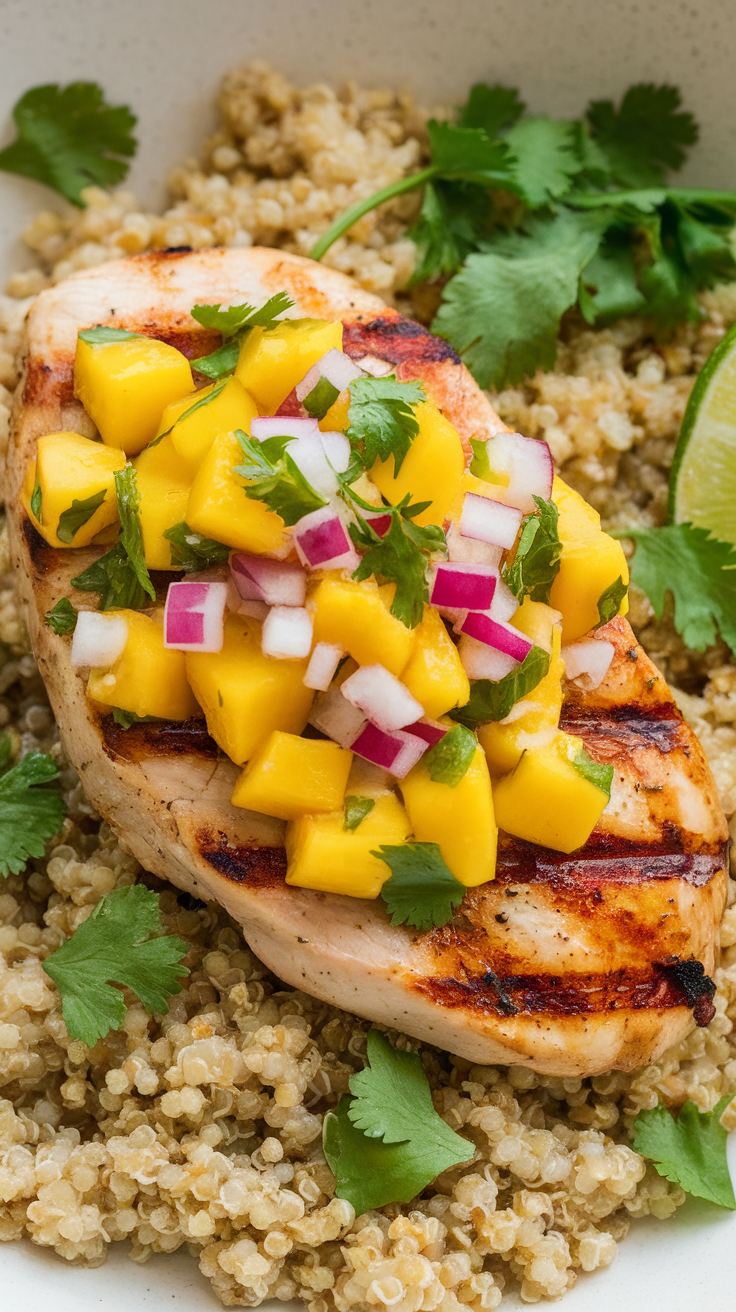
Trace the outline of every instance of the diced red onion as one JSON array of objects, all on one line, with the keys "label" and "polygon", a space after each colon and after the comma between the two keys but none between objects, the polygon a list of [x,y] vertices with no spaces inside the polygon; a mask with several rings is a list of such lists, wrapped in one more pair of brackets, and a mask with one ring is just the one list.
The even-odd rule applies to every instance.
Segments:
[{"label": "diced red onion", "polygon": [[562,647],[561,654],[565,667],[567,679],[575,683],[584,691],[591,691],[599,686],[607,674],[615,653],[614,644],[602,639],[586,639]]},{"label": "diced red onion", "polygon": [[343,696],[354,705],[360,708],[377,727],[386,731],[400,729],[420,718],[423,713],[423,707],[399,679],[380,664],[362,666],[346,679],[342,686]]},{"label": "diced red onion", "polygon": [[273,606],[262,624],[261,648],[264,655],[279,659],[303,659],[309,655],[312,646],[313,626],[312,617],[306,609],[298,607]]},{"label": "diced red onion", "polygon": [[236,552],[230,556],[230,567],[236,588],[243,600],[259,600],[269,605],[284,606],[303,606],[306,596],[307,576],[302,566],[294,562],[278,561],[268,557]]},{"label": "diced red onion", "polygon": [[491,606],[498,580],[497,573],[491,567],[482,565],[442,562],[434,567],[430,593],[431,604],[440,607],[485,611]]},{"label": "diced red onion", "polygon": [[367,721],[362,712],[343,697],[341,688],[332,686],[322,696],[317,698],[310,713],[309,723],[344,748],[349,749],[353,741],[360,733]]},{"label": "diced red onion", "polygon": [[320,642],[315,645],[303,681],[304,685],[309,688],[324,691],[329,688],[338,666],[345,653],[339,645]]},{"label": "diced red onion", "polygon": [[405,726],[405,732],[412,734],[424,740],[430,747],[435,745],[445,736],[448,731],[448,726],[440,724],[439,722],[429,719],[422,719]]},{"label": "diced red onion", "polygon": [[310,417],[272,416],[255,417],[251,422],[251,437],[258,441],[263,441],[273,437],[287,437],[298,439],[315,435],[319,436],[318,421]]},{"label": "diced red onion", "polygon": [[502,624],[509,621],[519,608],[519,601],[503,581],[499,578],[489,610],[491,618]]},{"label": "diced red onion", "polygon": [[391,526],[392,518],[391,514],[383,513],[379,512],[375,514],[361,511],[361,516],[378,535],[379,537],[383,538],[389,530]]},{"label": "diced red onion", "polygon": [[222,650],[224,638],[224,616],[229,587],[226,582],[182,581],[169,584],[164,615],[164,647],[177,650],[215,653]]},{"label": "diced red onion", "polygon": [[326,506],[303,517],[293,528],[293,541],[300,559],[309,569],[356,569],[360,559],[352,543],[340,514],[332,506]]},{"label": "diced red onion", "polygon": [[446,536],[449,560],[454,563],[471,563],[484,564],[497,569],[500,563],[503,552],[503,548],[499,546],[468,537],[463,536],[460,532],[457,524],[453,523],[448,530]]},{"label": "diced red onion", "polygon": [[518,662],[522,662],[533,646],[532,641],[511,625],[498,622],[485,613],[469,612],[462,626],[462,632],[474,639],[504,653]]},{"label": "diced red onion", "polygon": [[396,730],[389,733],[368,722],[350,745],[355,753],[379,767],[388,770],[395,778],[404,778],[427,750],[429,745],[416,735],[400,730]]},{"label": "diced red onion", "polygon": [[372,355],[366,355],[355,362],[363,372],[374,378],[385,377],[394,372],[395,365]]},{"label": "diced red onion", "polygon": [[77,615],[77,620],[72,641],[70,660],[73,667],[89,667],[103,668],[111,666],[123,652],[128,638],[128,624],[123,616],[109,615],[101,612],[80,610]]},{"label": "diced red onion", "polygon": [[500,494],[509,506],[516,507],[526,514],[535,511],[534,494],[548,501],[552,492],[554,469],[550,450],[546,442],[524,436],[518,433],[499,433],[489,440],[487,449],[490,467],[496,473],[508,475],[509,484]]},{"label": "diced red onion", "polygon": [[332,348],[311,368],[295,389],[297,398],[302,403],[324,377],[339,392],[346,390],[351,382],[363,375],[363,370],[338,348]]},{"label": "diced red onion", "polygon": [[465,537],[474,538],[507,549],[513,545],[521,523],[522,515],[521,510],[493,499],[468,492],[464,498],[459,525],[460,531]]},{"label": "diced red onion", "polygon": [[503,678],[518,666],[517,660],[464,634],[458,646],[458,653],[464,669],[470,679],[486,679],[496,682]]}]

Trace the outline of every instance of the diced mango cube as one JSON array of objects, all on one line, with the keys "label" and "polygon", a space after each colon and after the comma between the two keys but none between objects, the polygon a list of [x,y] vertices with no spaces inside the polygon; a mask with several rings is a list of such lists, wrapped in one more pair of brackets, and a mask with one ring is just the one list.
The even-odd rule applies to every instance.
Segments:
[{"label": "diced mango cube", "polygon": [[276,730],[249,762],[238,781],[232,796],[232,804],[289,821],[302,815],[336,811],[342,805],[353,754],[330,741],[303,738]]},{"label": "diced mango cube", "polygon": [[457,431],[436,406],[428,401],[412,407],[420,427],[401,466],[397,477],[394,472],[394,459],[392,455],[387,462],[377,461],[369,472],[371,477],[389,503],[394,504],[410,492],[412,503],[430,501],[431,505],[415,518],[414,522],[420,525],[443,523],[456,496],[465,468],[465,458],[461,440]]},{"label": "diced mango cube", "polygon": [[306,606],[314,618],[314,641],[339,645],[361,665],[378,663],[384,665],[392,674],[400,675],[410,657],[415,639],[414,632],[391,614],[389,608],[393,597],[394,585],[378,586],[373,578],[360,582],[348,581],[338,577],[326,576],[318,582]]},{"label": "diced mango cube", "polygon": [[422,620],[415,631],[415,645],[409,662],[402,674],[402,682],[422,705],[426,716],[436,719],[454,707],[466,704],[470,694],[470,684],[459,657],[457,649],[447,631],[439,613],[434,607],[426,606]]},{"label": "diced mango cube", "polygon": [[[620,576],[625,584],[629,581],[628,565],[621,545],[600,528],[600,516],[583,498],[555,476],[552,497],[559,511],[558,531],[562,547],[559,570],[550,591],[550,604],[563,614],[563,644],[575,641],[600,623],[598,599]],[[625,614],[629,608],[626,597],[619,612]]]},{"label": "diced mango cube", "polygon": [[242,345],[235,376],[265,414],[274,414],[295,386],[329,349],[342,349],[343,326],[341,322],[305,318],[280,322],[271,329],[255,327],[249,332]]},{"label": "diced mango cube", "polygon": [[[560,656],[561,628],[557,623],[552,630],[552,650],[548,672],[531,692],[513,708],[516,716],[510,723],[496,722],[483,725],[478,730],[479,741],[485,752],[491,774],[500,775],[514,769],[525,750],[534,745],[536,736],[552,735],[559,723],[562,701],[562,682],[564,675],[564,664]],[[548,608],[527,598],[524,604],[544,610]],[[536,637],[527,629],[534,626],[531,621],[523,630],[529,637]]]},{"label": "diced mango cube", "polygon": [[568,854],[581,847],[588,839],[608,802],[607,793],[582,775],[572,763],[583,745],[581,738],[559,731],[551,743],[525,751],[513,772],[499,780],[493,788],[495,810],[499,828],[521,839]]},{"label": "diced mango cube", "polygon": [[130,456],[136,454],[154,438],[165,406],[194,390],[191,368],[185,356],[173,346],[149,337],[132,337],[124,340],[93,344],[78,339],[74,371],[75,393],[96,425],[106,445],[120,448]]},{"label": "diced mango cube", "polygon": [[158,610],[151,616],[132,610],[120,610],[107,613],[122,616],[128,624],[128,638],[123,652],[109,670],[93,669],[90,674],[87,691],[92,700],[142,716],[151,716],[168,720],[181,721],[198,714],[199,708],[187,681],[183,652],[164,648],[163,610]]},{"label": "diced mango cube", "polygon": [[324,432],[331,432],[336,431],[345,432],[349,424],[348,414],[350,402],[350,394],[348,389],[341,392],[319,423],[320,430]]},{"label": "diced mango cube", "polygon": [[376,898],[391,873],[387,863],[370,854],[381,846],[401,844],[410,837],[411,826],[405,810],[394,793],[387,793],[378,797],[374,807],[353,832],[344,831],[344,810],[324,815],[306,815],[287,824],[286,845],[288,861],[287,884],[368,899]]},{"label": "diced mango cube", "polygon": [[[34,525],[49,544],[55,547],[86,547],[101,530],[117,523],[118,517],[114,473],[126,464],[124,453],[73,432],[59,432],[42,436],[38,440],[36,459],[29,462],[21,494],[21,502]],[[98,499],[104,497],[94,511],[79,504],[92,499]]]},{"label": "diced mango cube", "polygon": [[561,618],[560,612],[545,603],[536,602],[527,595],[509,622],[521,632],[548,653],[552,651],[555,629],[559,629]]},{"label": "diced mango cube", "polygon": [[221,433],[215,438],[196,475],[191,489],[185,519],[191,528],[204,535],[237,549],[258,553],[278,552],[288,542],[282,517],[268,509],[264,502],[246,497],[246,480],[233,472],[234,467],[243,463],[244,455],[236,437],[231,433]]},{"label": "diced mango cube", "polygon": [[249,434],[251,420],[259,414],[255,403],[235,377],[231,377],[226,383],[216,382],[167,406],[162,415],[157,435],[168,433],[174,449],[192,479],[217,435],[240,428]]},{"label": "diced mango cube", "polygon": [[466,886],[474,887],[495,877],[497,842],[497,831],[489,772],[483,751],[478,748],[465,775],[455,787],[433,780],[421,761],[399,785],[416,840],[438,843],[443,858],[453,875]]},{"label": "diced mango cube", "polygon": [[302,682],[308,660],[276,660],[261,653],[261,625],[247,618],[231,614],[226,616],[223,649],[217,653],[186,653],[186,666],[189,682],[206,716],[209,733],[232,760],[241,765],[250,759],[274,730],[299,735],[305,727],[314,695]]},{"label": "diced mango cube", "polygon": [[182,468],[182,462],[169,437],[162,438],[160,442],[145,449],[134,461],[137,473],[137,485],[140,496],[140,518],[146,562],[149,569],[170,570],[178,567],[172,563],[170,542],[163,536],[165,531],[186,519],[191,481]]}]

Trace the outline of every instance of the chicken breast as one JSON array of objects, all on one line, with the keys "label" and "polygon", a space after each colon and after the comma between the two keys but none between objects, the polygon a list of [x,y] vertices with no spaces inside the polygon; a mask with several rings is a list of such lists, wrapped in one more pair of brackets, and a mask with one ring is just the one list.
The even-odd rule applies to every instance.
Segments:
[{"label": "chicken breast", "polygon": [[[220,340],[189,317],[195,301],[260,303],[283,289],[296,301],[292,315],[343,319],[345,351],[358,360],[368,355],[391,363],[401,379],[420,379],[468,444],[471,436],[489,436],[505,427],[450,347],[332,270],[280,251],[252,249],[157,253],[99,266],[40,294],[28,317],[24,374],[17,395],[7,481],[13,556],[34,649],[70,757],[92,802],[143,866],[199,897],[219,900],[239,922],[252,949],[285,983],[480,1063],[515,1062],[549,1073],[576,1077],[645,1064],[712,1015],[710,975],[717,961],[717,935],[726,895],[726,826],[707,761],[664,682],[621,617],[613,620],[596,634],[614,644],[616,654],[605,680],[593,694],[568,689],[561,726],[583,738],[591,757],[615,766],[611,800],[586,846],[568,857],[501,834],[497,879],[468,891],[458,915],[444,928],[426,933],[391,926],[382,904],[286,886],[282,823],[231,806],[229,800],[238,771],[208,736],[204,721],[138,724],[124,731],[85,698],[85,679],[71,668],[69,643],[43,624],[44,614],[62,595],[89,606],[88,594],[74,594],[70,582],[101,550],[56,551],[43,541],[20,508],[19,488],[39,435],[68,428],[93,436],[94,427],[73,396],[73,365],[77,331],[99,322],[156,335],[195,359]],[[154,577],[162,600],[171,575]]]}]

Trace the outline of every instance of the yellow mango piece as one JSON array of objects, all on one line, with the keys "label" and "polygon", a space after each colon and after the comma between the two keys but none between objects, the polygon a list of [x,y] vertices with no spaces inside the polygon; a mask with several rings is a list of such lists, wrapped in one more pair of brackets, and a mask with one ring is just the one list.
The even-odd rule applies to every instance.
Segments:
[{"label": "yellow mango piece", "polygon": [[402,675],[402,682],[423,706],[426,716],[436,719],[454,707],[467,703],[470,693],[470,684],[460,660],[456,646],[451,640],[439,613],[434,607],[425,606],[423,617],[415,632],[415,643],[412,655]]},{"label": "yellow mango piece", "polygon": [[[562,547],[559,570],[550,591],[550,605],[563,614],[563,644],[575,641],[600,623],[598,601],[602,595],[620,576],[625,584],[629,581],[628,565],[621,544],[601,530],[599,514],[577,493],[556,476],[554,480],[552,497],[559,511],[558,531]],[[628,609],[628,598],[625,598],[619,613],[625,614]]]},{"label": "yellow mango piece", "polygon": [[275,730],[248,764],[237,782],[231,799],[234,805],[286,820],[295,819],[301,815],[335,811],[342,806],[353,753],[343,749],[334,742],[305,738]]},{"label": "yellow mango piece", "polygon": [[[485,752],[491,775],[505,774],[516,766],[523,752],[533,745],[537,735],[543,738],[558,728],[562,703],[562,682],[564,675],[564,664],[560,656],[561,628],[557,623],[552,630],[550,666],[548,672],[533,691],[511,710],[515,717],[510,723],[496,722],[480,726],[478,730],[478,739]],[[537,641],[536,636],[525,627],[522,631]],[[539,603],[529,602],[528,597],[524,602],[548,610]]]},{"label": "yellow mango piece", "polygon": [[156,435],[163,409],[171,402],[194,390],[191,368],[185,356],[174,347],[152,338],[132,337],[124,340],[95,344],[78,339],[74,371],[74,392],[96,425],[106,445],[120,448],[130,456],[138,454]]},{"label": "yellow mango piece", "polygon": [[559,627],[561,619],[560,613],[550,606],[533,600],[527,595],[512,617],[510,623],[534,642],[538,646],[548,652],[552,651],[553,640],[555,629]]},{"label": "yellow mango piece", "polygon": [[172,564],[171,543],[163,536],[164,532],[186,519],[191,481],[182,471],[182,462],[169,436],[144,450],[134,461],[137,473],[137,485],[140,496],[140,518],[146,562],[149,569],[169,570],[179,567]]},{"label": "yellow mango piece", "polygon": [[565,853],[573,852],[587,841],[608,802],[606,792],[582,776],[571,763],[583,745],[581,738],[559,731],[551,743],[525,751],[513,772],[498,781],[493,788],[494,804],[499,828],[521,839]]},{"label": "yellow mango piece", "polygon": [[163,610],[158,610],[151,616],[132,610],[108,611],[108,614],[122,616],[128,624],[128,639],[121,655],[109,670],[93,669],[90,673],[87,690],[88,696],[95,701],[142,716],[151,716],[168,720],[181,721],[198,714],[199,708],[188,684],[185,668],[184,653],[163,647]]},{"label": "yellow mango piece", "polygon": [[435,405],[428,401],[412,407],[420,428],[401,466],[398,476],[394,475],[394,459],[392,455],[387,462],[377,461],[370,471],[370,477],[390,503],[395,504],[409,492],[413,503],[428,501],[432,503],[427,510],[415,517],[414,522],[419,525],[442,524],[457,494],[465,468],[465,457],[459,433]]},{"label": "yellow mango piece", "polygon": [[370,855],[382,845],[395,845],[405,842],[410,836],[411,826],[405,810],[394,793],[386,793],[376,799],[375,806],[352,833],[344,831],[344,810],[324,815],[306,815],[289,823],[286,832],[286,848],[288,861],[287,884],[368,899],[376,898],[391,872],[385,861]]},{"label": "yellow mango piece", "polygon": [[[36,459],[29,462],[21,492],[21,502],[33,524],[49,544],[54,547],[87,546],[101,530],[117,524],[118,518],[114,471],[122,469],[126,463],[124,454],[73,432],[59,432],[39,437]],[[73,503],[104,494],[104,499],[82,525],[77,515],[60,519],[64,512],[74,510]],[[33,505],[40,513],[34,514]]]},{"label": "yellow mango piece", "polygon": [[239,766],[250,759],[274,730],[299,735],[305,727],[314,695],[302,682],[308,660],[276,660],[261,653],[261,625],[251,619],[231,614],[226,616],[223,649],[218,653],[186,653],[186,670],[191,687],[206,716],[208,731],[225,753]]},{"label": "yellow mango piece", "polygon": [[350,401],[350,391],[346,390],[341,392],[319,423],[320,430],[324,432],[340,431],[345,433],[349,424],[348,414]]},{"label": "yellow mango piece", "polygon": [[250,435],[250,422],[258,413],[255,403],[234,376],[224,384],[216,382],[198,391],[193,398],[191,394],[168,405],[164,411],[158,429],[157,436],[170,432],[170,439],[175,451],[192,478],[209,450],[215,437],[221,433],[241,429]]},{"label": "yellow mango piece", "polygon": [[259,553],[278,552],[288,541],[281,517],[268,509],[264,502],[246,497],[246,481],[232,469],[243,462],[244,456],[236,437],[231,433],[221,433],[214,440],[193,481],[185,518],[191,528],[204,535],[237,549]]},{"label": "yellow mango piece", "polygon": [[315,363],[329,350],[342,348],[343,327],[341,322],[305,318],[296,320],[284,320],[271,329],[253,327],[243,342],[234,376],[255,400],[263,414],[273,414]]},{"label": "yellow mango piece", "polygon": [[474,887],[495,877],[497,833],[489,772],[483,751],[478,747],[466,773],[455,787],[433,781],[421,761],[399,785],[416,840],[437,843],[444,861],[454,876],[467,887]]},{"label": "yellow mango piece", "polygon": [[328,575],[318,582],[306,605],[314,620],[314,641],[341,645],[360,665],[382,663],[392,674],[400,675],[411,655],[415,639],[414,632],[391,614],[389,609],[395,589],[393,585],[378,586],[373,578],[360,582],[350,581]]}]

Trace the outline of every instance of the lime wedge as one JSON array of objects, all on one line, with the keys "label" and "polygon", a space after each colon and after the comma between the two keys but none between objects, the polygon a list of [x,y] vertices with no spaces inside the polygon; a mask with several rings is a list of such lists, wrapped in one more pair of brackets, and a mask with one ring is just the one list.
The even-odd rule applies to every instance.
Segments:
[{"label": "lime wedge", "polygon": [[736,543],[736,324],[709,357],[698,376],[687,405],[671,468],[669,486],[669,520],[676,523],[688,522],[708,530],[722,541]]}]

